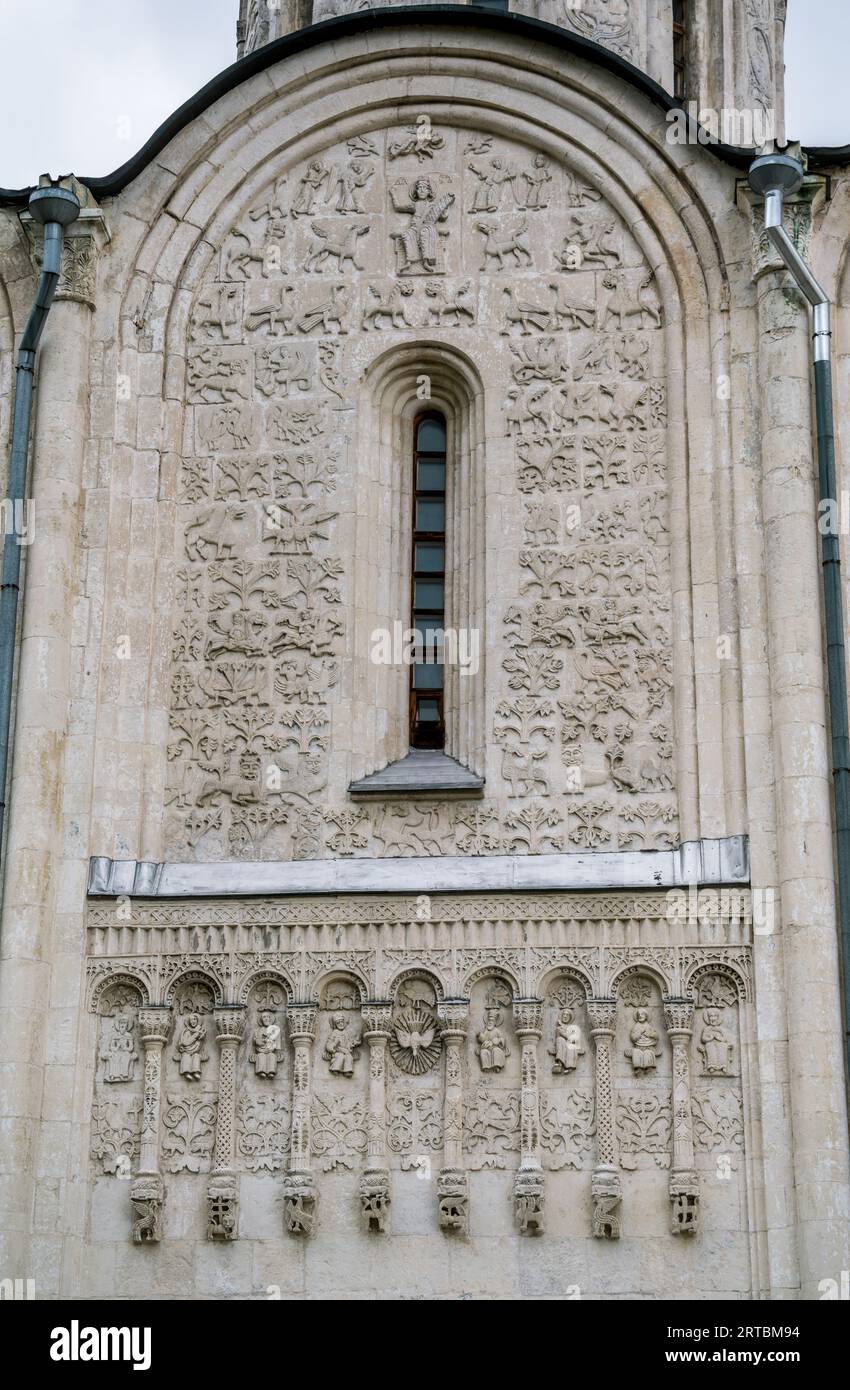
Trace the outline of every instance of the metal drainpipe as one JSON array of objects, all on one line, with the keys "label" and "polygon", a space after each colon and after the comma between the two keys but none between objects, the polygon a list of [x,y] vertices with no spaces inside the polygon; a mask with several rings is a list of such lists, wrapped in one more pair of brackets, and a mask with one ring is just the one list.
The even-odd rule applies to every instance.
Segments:
[{"label": "metal drainpipe", "polygon": [[[805,176],[801,163],[788,156],[772,153],[755,159],[749,170],[749,183],[754,192],[764,197],[764,224],[766,233],[813,310],[813,360],[817,433],[820,512],[836,517],[837,511],[830,310],[829,297],[806,265],[782,225],[784,196],[797,192]],[[850,744],[839,536],[837,525],[821,525],[822,570],[827,646],[836,848],[838,911],[842,958],[846,1075],[850,1079]]]},{"label": "metal drainpipe", "polygon": [[42,268],[34,302],[25,327],[18,352],[8,487],[8,500],[14,525],[5,537],[0,588],[0,853],[4,845],[7,776],[11,759],[13,740],[11,723],[20,569],[20,542],[16,526],[26,496],[30,425],[36,352],[54,296],[60,273],[64,228],[78,218],[81,204],[73,192],[59,186],[47,185],[34,190],[29,200],[29,210],[34,220],[44,226],[44,248]]}]

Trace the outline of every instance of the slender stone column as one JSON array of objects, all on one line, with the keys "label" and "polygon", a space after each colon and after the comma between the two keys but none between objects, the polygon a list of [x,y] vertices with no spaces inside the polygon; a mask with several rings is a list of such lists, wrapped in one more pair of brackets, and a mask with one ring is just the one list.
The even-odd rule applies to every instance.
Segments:
[{"label": "slender stone column", "polygon": [[536,999],[515,999],[513,1005],[514,1027],[521,1046],[521,1146],[520,1167],[514,1182],[515,1215],[520,1231],[542,1235],[544,1228],[544,1182],[540,1151],[540,1114],[538,1064],[538,1047],[543,1029],[543,1002]]},{"label": "slender stone column", "polygon": [[[0,937],[0,1059],[7,1116],[0,1132],[0,1178],[4,1194],[0,1239],[0,1267],[5,1275],[29,1274],[35,1266],[34,1246],[54,1243],[57,1233],[52,1211],[58,1187],[79,1182],[83,1131],[68,1039],[77,1036],[81,1005],[72,1019],[69,1005],[74,993],[82,1001],[85,947],[81,882],[86,830],[74,842],[73,826],[62,819],[66,753],[69,747],[69,708],[75,688],[73,642],[75,606],[79,598],[79,555],[85,453],[90,421],[90,341],[97,253],[104,232],[100,214],[89,207],[85,189],[77,189],[85,206],[80,218],[66,233],[60,281],[37,358],[29,479],[24,518],[30,543],[25,546],[13,753],[3,849],[2,929]],[[84,1203],[68,1203],[61,1229],[79,1252],[85,1233]],[[64,1256],[38,1276],[40,1297],[59,1297],[62,1266],[78,1267]],[[76,740],[74,792],[84,802],[85,777]],[[42,263],[38,232],[27,211],[20,218],[35,245],[34,263]],[[51,1125],[41,1126],[43,1096],[52,1093]],[[67,1138],[57,1147],[54,1136],[62,1125]],[[86,811],[80,810],[79,825],[87,827]]]},{"label": "slender stone column", "polygon": [[313,1004],[293,1004],[287,1011],[288,1028],[294,1051],[293,1061],[292,1117],[289,1167],[284,1186],[284,1216],[287,1230],[294,1235],[311,1235],[315,1215],[316,1195],[311,1162],[312,1050],[317,1018],[317,1006]]},{"label": "slender stone column", "polygon": [[213,1240],[235,1240],[237,1230],[239,1192],[239,1179],[235,1169],[235,1093],[237,1049],[244,1033],[245,1021],[245,1006],[232,1006],[215,1009],[216,1035],[220,1050],[219,1071],[219,1087],[213,1169],[207,1195],[208,1219],[208,1237]]},{"label": "slender stone column", "polygon": [[386,1120],[386,1055],[391,1023],[392,1001],[373,1001],[363,1006],[364,1035],[369,1051],[369,1099],[367,1160],[360,1184],[361,1210],[364,1231],[386,1232],[390,1201],[390,1188],[387,1149]]},{"label": "slender stone column", "polygon": [[613,998],[592,998],[587,1000],[587,1009],[595,1052],[596,1088],[596,1120],[597,1154],[592,1180],[592,1196],[593,1204],[592,1233],[595,1238],[618,1239],[620,1235],[620,1216],[621,1190],[615,1150],[612,1072],[612,1045],[615,1033],[617,1001]]},{"label": "slender stone column", "polygon": [[672,1207],[671,1228],[673,1233],[694,1234],[698,1233],[700,1192],[699,1180],[694,1167],[694,1152],[689,1050],[693,1027],[694,1005],[692,1001],[680,999],[664,999],[665,1022],[672,1047],[672,1085],[673,1153],[669,1190]]},{"label": "slender stone column", "polygon": [[469,1000],[444,1000],[437,1006],[445,1051],[445,1081],[443,1122],[444,1136],[443,1165],[438,1180],[439,1221],[441,1230],[463,1234],[468,1233],[469,1211],[468,1176],[463,1167],[463,1085],[462,1052],[468,1028]]},{"label": "slender stone column", "polygon": [[[824,1273],[846,1268],[850,1252],[850,1181],[847,1158],[847,1114],[842,1042],[839,951],[837,945],[830,765],[824,652],[820,632],[820,542],[816,508],[809,313],[771,246],[761,236],[754,273],[758,305],[758,389],[761,412],[761,466],[764,537],[762,564],[766,578],[769,674],[777,811],[778,912],[775,920],[761,921],[756,953],[761,1074],[770,1078],[787,1074],[790,1109],[765,1116],[764,1151],[783,1141],[789,1118],[793,1142],[793,1190],[770,1193],[770,1208],[796,1224],[798,1273],[787,1248],[781,1273],[774,1264],[774,1284],[787,1291],[799,1281],[800,1298],[816,1300]],[[786,1020],[767,1015],[761,981],[762,939],[771,952],[782,951],[787,1037],[778,1032]],[[787,207],[789,233],[805,257],[814,183],[807,182]],[[754,890],[773,886],[754,880]]]},{"label": "slender stone column", "polygon": [[139,1013],[139,1030],[144,1052],[144,1082],[142,1124],[138,1173],[131,1186],[130,1196],[133,1213],[132,1239],[137,1244],[160,1241],[162,1211],[165,1195],[163,1178],[159,1166],[161,1120],[162,1054],[171,1029],[172,1013],[169,1007],[142,1008]]}]

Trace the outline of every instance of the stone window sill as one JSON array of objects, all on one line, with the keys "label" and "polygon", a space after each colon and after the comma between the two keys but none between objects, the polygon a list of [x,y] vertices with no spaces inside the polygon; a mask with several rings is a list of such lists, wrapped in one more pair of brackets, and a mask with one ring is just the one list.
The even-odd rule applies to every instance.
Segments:
[{"label": "stone window sill", "polygon": [[377,772],[352,782],[348,788],[349,795],[356,800],[379,799],[395,799],[409,797],[438,797],[442,799],[480,798],[483,794],[485,780],[443,752],[427,750],[411,750],[407,755]]}]

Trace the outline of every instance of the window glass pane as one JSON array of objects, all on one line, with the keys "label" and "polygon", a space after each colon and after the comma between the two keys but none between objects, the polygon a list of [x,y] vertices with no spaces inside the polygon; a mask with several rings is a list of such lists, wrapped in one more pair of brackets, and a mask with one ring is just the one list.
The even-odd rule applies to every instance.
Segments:
[{"label": "window glass pane", "polygon": [[445,492],[445,461],[419,459],[417,467],[417,490]]},{"label": "window glass pane", "polygon": [[414,605],[416,609],[444,609],[444,586],[442,581],[414,580]]},{"label": "window glass pane", "polygon": [[442,544],[426,542],[415,544],[414,568],[417,573],[442,573],[444,569],[445,557],[445,549]]},{"label": "window glass pane", "polygon": [[422,689],[433,690],[442,689],[444,666],[433,663],[421,663],[413,666],[414,689]]},{"label": "window glass pane", "polygon": [[419,531],[436,532],[443,532],[445,528],[445,503],[441,500],[417,499],[415,528]]},{"label": "window glass pane", "polygon": [[417,435],[417,449],[422,452],[428,451],[439,453],[445,452],[446,444],[446,434],[444,422],[434,419],[426,419],[420,423]]},{"label": "window glass pane", "polygon": [[422,698],[417,699],[417,721],[421,723],[430,722],[439,722],[439,704],[437,700]]},{"label": "window glass pane", "polygon": [[422,643],[429,643],[433,645],[442,645],[443,637],[443,626],[444,620],[442,615],[428,615],[419,613],[414,615],[414,627],[417,634],[417,642]]}]

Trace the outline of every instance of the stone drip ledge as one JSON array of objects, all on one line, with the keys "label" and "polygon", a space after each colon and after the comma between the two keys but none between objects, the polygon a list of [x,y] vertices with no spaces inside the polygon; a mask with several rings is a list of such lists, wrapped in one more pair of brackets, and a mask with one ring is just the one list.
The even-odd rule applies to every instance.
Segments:
[{"label": "stone drip ledge", "polygon": [[749,848],[747,835],[687,842],[675,850],[460,857],[307,860],[293,861],[241,861],[152,863],[95,856],[91,857],[87,894],[92,897],[184,898],[357,893],[399,893],[653,889],[693,886],[745,885],[749,884]]}]

